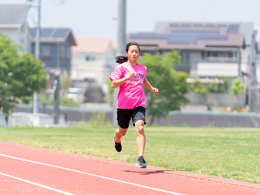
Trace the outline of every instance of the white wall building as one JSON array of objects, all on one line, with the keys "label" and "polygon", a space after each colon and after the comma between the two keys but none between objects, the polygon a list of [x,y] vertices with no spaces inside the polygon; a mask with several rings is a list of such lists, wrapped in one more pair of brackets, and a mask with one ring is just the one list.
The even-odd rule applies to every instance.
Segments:
[{"label": "white wall building", "polygon": [[81,38],[76,40],[77,46],[72,47],[72,61],[71,80],[75,85],[77,82],[90,81],[96,81],[99,86],[103,89],[103,92],[107,93],[107,81],[116,64],[115,59],[115,54],[114,50],[113,45],[110,39],[102,38]]},{"label": "white wall building", "polygon": [[30,6],[28,5],[20,4],[0,4],[0,34],[1,34],[11,39],[12,39],[13,43],[20,45],[20,52],[30,52],[31,50],[31,37],[30,37],[28,25],[27,20],[27,14],[30,8]]}]

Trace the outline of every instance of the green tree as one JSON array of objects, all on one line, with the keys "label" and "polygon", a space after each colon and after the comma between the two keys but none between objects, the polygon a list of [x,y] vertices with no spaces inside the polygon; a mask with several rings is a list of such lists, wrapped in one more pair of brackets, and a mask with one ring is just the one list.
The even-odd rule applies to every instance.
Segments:
[{"label": "green tree", "polygon": [[[60,106],[75,107],[79,107],[80,106],[78,102],[77,104],[73,99],[68,98],[64,96],[60,96]],[[53,100],[52,98],[52,106],[53,104],[54,98]]]},{"label": "green tree", "polygon": [[202,84],[199,79],[195,79],[193,83],[191,83],[190,88],[194,93],[205,94],[209,93],[208,92],[208,89],[206,85]]},{"label": "green tree", "polygon": [[113,95],[113,89],[111,85],[111,81],[109,77],[107,80],[108,92],[108,94]]},{"label": "green tree", "polygon": [[233,81],[233,85],[231,89],[231,93],[234,94],[238,94],[236,95],[242,94],[244,86],[245,85],[241,83],[240,85],[240,80],[241,79],[237,78]]},{"label": "green tree", "polygon": [[184,95],[188,92],[189,88],[187,81],[188,75],[187,73],[175,70],[174,67],[175,64],[180,64],[180,60],[181,58],[176,51],[172,51],[165,54],[165,56],[159,55],[144,54],[144,59],[139,63],[147,67],[147,73],[146,77],[153,87],[159,88],[159,95],[153,94],[152,92],[145,88],[147,106],[147,110],[148,114],[151,118],[151,124],[153,123],[155,118],[159,119],[167,115],[169,111],[176,110],[180,110],[181,104],[189,102]]},{"label": "green tree", "polygon": [[0,95],[2,99],[2,105],[3,113],[9,115],[9,111],[14,108],[15,104],[19,102],[28,103],[30,102],[32,96],[35,91],[39,92],[42,89],[46,88],[46,72],[43,67],[42,63],[34,58],[32,54],[26,53],[22,53],[18,54],[19,46],[12,43],[10,39],[0,35]]},{"label": "green tree", "polygon": [[216,77],[216,79],[221,80],[223,80],[223,83],[219,83],[215,82],[208,84],[207,85],[207,86],[209,93],[225,93],[226,91],[230,86],[229,78],[225,77]]},{"label": "green tree", "polygon": [[108,78],[106,82],[108,87],[108,93],[105,99],[105,101],[110,102],[108,103],[112,103],[113,99],[113,89],[111,85],[111,80]]},{"label": "green tree", "polygon": [[192,92],[201,94],[216,93],[225,93],[227,89],[228,89],[230,85],[229,80],[229,78],[225,77],[216,77],[215,79],[224,81],[223,82],[223,83],[216,82],[204,84],[199,81],[199,79],[195,79],[195,80],[190,86],[191,91],[194,91]]},{"label": "green tree", "polygon": [[62,75],[60,79],[61,86],[61,90],[62,89],[66,91],[70,88],[70,81],[69,74],[64,74],[66,75]]}]

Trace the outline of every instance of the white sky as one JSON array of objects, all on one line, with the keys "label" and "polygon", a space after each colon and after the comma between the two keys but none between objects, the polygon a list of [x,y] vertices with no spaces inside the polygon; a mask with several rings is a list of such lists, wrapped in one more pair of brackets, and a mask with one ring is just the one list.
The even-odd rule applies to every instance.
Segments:
[{"label": "white sky", "polygon": [[[152,32],[154,29],[157,21],[206,22],[242,22],[254,22],[254,29],[258,31],[259,33],[256,40],[260,41],[260,0],[127,0],[127,32]],[[67,27],[71,28],[76,38],[84,37],[89,38],[110,38],[117,41],[117,21],[111,19],[117,17],[118,5],[118,0],[42,0],[42,27]],[[32,26],[37,20],[37,13],[35,8],[31,8],[29,13],[30,23]],[[0,3],[26,3],[26,0],[0,0]]]}]

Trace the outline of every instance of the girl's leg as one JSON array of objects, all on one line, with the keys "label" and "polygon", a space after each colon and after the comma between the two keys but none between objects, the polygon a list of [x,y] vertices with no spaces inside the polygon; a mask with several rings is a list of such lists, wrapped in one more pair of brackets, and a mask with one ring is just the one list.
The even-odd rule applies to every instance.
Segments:
[{"label": "girl's leg", "polygon": [[143,120],[139,120],[135,122],[135,126],[137,135],[137,145],[139,156],[144,156],[144,152],[146,141],[145,135],[144,132],[144,122]]},{"label": "girl's leg", "polygon": [[121,141],[121,137],[125,135],[127,131],[127,127],[126,129],[119,127],[115,132],[115,141],[116,143],[120,143]]}]

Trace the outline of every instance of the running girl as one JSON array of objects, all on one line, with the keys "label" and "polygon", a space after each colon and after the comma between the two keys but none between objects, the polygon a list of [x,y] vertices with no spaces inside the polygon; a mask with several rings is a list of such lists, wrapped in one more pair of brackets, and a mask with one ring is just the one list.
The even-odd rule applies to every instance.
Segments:
[{"label": "running girl", "polygon": [[110,79],[112,82],[111,86],[114,88],[120,87],[117,100],[117,118],[119,127],[115,132],[114,139],[114,143],[115,149],[120,153],[122,149],[121,138],[126,134],[129,124],[131,118],[136,130],[137,136],[137,146],[139,155],[137,160],[136,165],[141,168],[146,168],[146,163],[144,159],[144,152],[146,141],[144,132],[145,118],[145,95],[144,91],[143,86],[150,90],[155,94],[159,94],[158,89],[152,87],[146,78],[147,68],[144,66],[136,63],[139,57],[140,49],[139,45],[135,42],[129,42],[126,47],[126,56],[116,56],[116,62],[120,64],[116,66],[111,75]]}]

